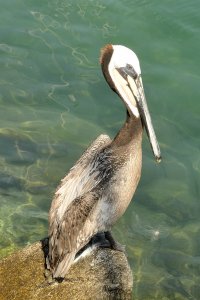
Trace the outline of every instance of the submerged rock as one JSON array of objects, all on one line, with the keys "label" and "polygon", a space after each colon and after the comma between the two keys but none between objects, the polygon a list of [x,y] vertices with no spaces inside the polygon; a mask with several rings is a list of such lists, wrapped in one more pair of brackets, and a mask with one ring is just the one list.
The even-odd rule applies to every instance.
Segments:
[{"label": "submerged rock", "polygon": [[44,276],[45,267],[44,266],[44,255],[41,242],[37,242],[21,250],[0,261],[0,300],[46,300],[57,299],[67,300],[106,299],[123,299],[125,300],[132,299],[132,291],[133,279],[131,270],[126,257],[124,253],[106,248],[100,248],[96,249],[88,256],[81,259],[70,268],[69,272],[62,283],[56,282],[52,284],[48,283]]}]

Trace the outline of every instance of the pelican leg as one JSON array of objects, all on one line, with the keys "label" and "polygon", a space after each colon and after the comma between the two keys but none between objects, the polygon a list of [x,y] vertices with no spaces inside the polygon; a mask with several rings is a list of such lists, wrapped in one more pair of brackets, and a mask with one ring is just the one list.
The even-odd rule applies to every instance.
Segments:
[{"label": "pelican leg", "polygon": [[119,242],[115,241],[110,231],[106,231],[108,232],[105,232],[105,238],[109,241],[110,245],[110,247],[111,249],[119,251],[125,253],[125,245],[120,244]]},{"label": "pelican leg", "polygon": [[91,242],[93,246],[105,248],[110,248],[110,244],[108,240],[106,239],[105,234],[104,232],[99,232],[101,233],[98,233],[94,236],[92,237]]}]

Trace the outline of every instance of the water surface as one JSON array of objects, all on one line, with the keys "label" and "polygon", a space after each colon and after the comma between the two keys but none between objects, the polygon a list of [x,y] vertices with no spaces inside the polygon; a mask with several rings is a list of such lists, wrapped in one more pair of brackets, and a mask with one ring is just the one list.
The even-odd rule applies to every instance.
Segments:
[{"label": "water surface", "polygon": [[200,147],[199,126],[200,122],[199,85],[200,78],[199,70],[200,37],[199,20],[200,2],[193,0],[189,2],[184,0],[146,1],[117,0],[113,1],[77,0],[37,1],[4,1],[0,0],[1,4],[0,17],[0,200],[0,256],[7,255],[17,248],[22,247],[47,235],[48,225],[48,212],[55,189],[60,180],[79,157],[88,144],[101,133],[107,133],[112,137],[118,131],[125,117],[125,110],[120,100],[107,86],[102,76],[98,61],[100,48],[106,43],[123,44],[133,49],[138,55],[140,59],[146,96],[162,151],[163,161],[158,166],[154,161],[148,141],[145,135],[143,146],[143,167],[142,178],[134,198],[126,213],[114,228],[115,237],[122,243],[126,244],[129,258],[134,275],[134,299],[140,300],[163,299],[200,299],[200,179]]}]

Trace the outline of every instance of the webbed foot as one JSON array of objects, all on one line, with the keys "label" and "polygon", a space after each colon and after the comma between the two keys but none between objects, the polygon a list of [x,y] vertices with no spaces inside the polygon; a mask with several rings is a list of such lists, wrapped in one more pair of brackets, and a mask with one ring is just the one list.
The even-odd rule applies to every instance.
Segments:
[{"label": "webbed foot", "polygon": [[119,242],[115,241],[110,231],[106,231],[108,232],[105,232],[105,237],[108,242],[109,240],[110,246],[111,249],[125,253],[125,245],[120,244]]}]

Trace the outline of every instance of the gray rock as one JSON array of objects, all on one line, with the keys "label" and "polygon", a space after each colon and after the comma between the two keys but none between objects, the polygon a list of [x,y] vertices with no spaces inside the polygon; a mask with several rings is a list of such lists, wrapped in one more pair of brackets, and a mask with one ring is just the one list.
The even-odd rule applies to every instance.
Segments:
[{"label": "gray rock", "polygon": [[71,267],[67,275],[62,283],[57,283],[49,284],[44,276],[44,254],[42,248],[41,242],[37,242],[32,245],[25,248],[7,257],[0,261],[0,300],[43,300],[60,299],[65,300],[106,299],[123,299],[127,300],[132,299],[132,293],[133,279],[131,270],[126,257],[124,253],[106,248],[95,249],[91,254],[80,260]]}]

